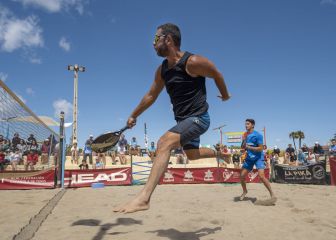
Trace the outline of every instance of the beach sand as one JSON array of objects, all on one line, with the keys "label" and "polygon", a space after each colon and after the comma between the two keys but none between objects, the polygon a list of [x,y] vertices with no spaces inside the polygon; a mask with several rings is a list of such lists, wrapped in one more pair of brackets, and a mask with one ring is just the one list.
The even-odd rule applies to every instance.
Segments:
[{"label": "beach sand", "polygon": [[[202,239],[268,239],[315,239],[334,240],[336,235],[336,192],[334,187],[326,186],[272,184],[274,190],[278,197],[278,203],[274,206],[257,206],[253,204],[254,198],[263,199],[268,197],[267,193],[262,184],[248,184],[249,193],[246,201],[237,201],[237,197],[241,194],[240,184],[200,184],[196,185],[159,185],[153,195],[150,210],[129,214],[112,213],[113,207],[132,198],[143,186],[127,186],[107,187],[100,189],[85,188],[75,189],[68,189],[63,197],[36,233],[33,239],[90,239],[94,240],[107,239],[143,239],[147,240],[152,239],[191,240]],[[1,239],[10,239],[15,234],[27,223],[29,218],[36,214],[49,198],[53,197],[57,190],[31,190],[27,191],[0,191],[1,205],[0,230],[2,234]]]}]

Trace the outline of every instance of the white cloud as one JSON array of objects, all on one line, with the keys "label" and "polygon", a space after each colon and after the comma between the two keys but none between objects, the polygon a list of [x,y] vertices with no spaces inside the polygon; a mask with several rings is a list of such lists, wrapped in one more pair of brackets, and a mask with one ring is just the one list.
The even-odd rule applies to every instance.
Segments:
[{"label": "white cloud", "polygon": [[38,57],[34,56],[30,56],[29,59],[30,62],[34,64],[41,64],[42,63],[42,59]]},{"label": "white cloud", "polygon": [[335,5],[336,7],[336,0],[323,0],[319,3],[324,4],[328,4]]},{"label": "white cloud", "polygon": [[88,0],[14,0],[12,1],[21,2],[25,7],[31,6],[40,8],[52,13],[60,12],[60,11],[64,10],[68,11],[72,9],[75,9],[81,16],[84,12],[84,5],[88,3]]},{"label": "white cloud", "polygon": [[64,38],[66,37],[62,37],[59,42],[59,46],[65,51],[68,51],[66,52],[70,51],[71,47],[70,42],[66,40],[68,39]]},{"label": "white cloud", "polygon": [[8,76],[8,74],[1,72],[0,73],[0,78],[3,82],[7,80]]},{"label": "white cloud", "polygon": [[61,111],[63,111],[66,119],[67,118],[71,115],[72,115],[73,105],[71,103],[64,99],[59,99],[53,102],[54,112],[55,117],[58,119]]},{"label": "white cloud", "polygon": [[34,96],[35,95],[35,91],[31,88],[30,87],[26,88],[26,93],[31,96]]},{"label": "white cloud", "polygon": [[1,50],[8,52],[12,52],[15,50],[22,48],[43,47],[44,41],[42,35],[42,29],[39,25],[39,20],[36,16],[32,15],[24,19],[20,19],[13,15],[7,8],[0,6],[0,46]]}]

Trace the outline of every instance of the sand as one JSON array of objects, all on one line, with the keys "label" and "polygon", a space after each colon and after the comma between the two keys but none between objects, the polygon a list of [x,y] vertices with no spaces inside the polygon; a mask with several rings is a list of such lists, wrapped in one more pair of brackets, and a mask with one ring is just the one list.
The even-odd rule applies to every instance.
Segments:
[{"label": "sand", "polygon": [[[94,240],[107,239],[147,239],[195,240],[200,239],[268,239],[315,239],[334,240],[336,235],[336,192],[334,187],[326,186],[272,184],[279,200],[275,206],[258,206],[254,205],[255,198],[264,199],[268,196],[262,184],[248,184],[249,191],[248,198],[244,201],[236,201],[241,192],[239,184],[214,184],[202,185],[162,185],[157,188],[152,198],[151,208],[147,211],[128,214],[113,213],[112,208],[132,197],[140,190],[142,186],[128,186],[106,187],[102,189],[83,188],[77,189],[68,189],[63,197],[36,233],[33,239],[90,239]],[[0,230],[2,234],[1,239],[10,239],[15,234],[27,223],[28,219],[37,213],[47,200],[55,194],[57,190],[31,190],[27,191],[0,191],[1,205]],[[27,207],[27,200],[32,204]]]},{"label": "sand", "polygon": [[13,236],[19,232],[21,228],[28,224],[30,219],[40,211],[56,193],[60,191],[59,189],[44,189],[40,190],[0,190],[0,207],[1,211],[0,220],[0,239],[12,239]]}]

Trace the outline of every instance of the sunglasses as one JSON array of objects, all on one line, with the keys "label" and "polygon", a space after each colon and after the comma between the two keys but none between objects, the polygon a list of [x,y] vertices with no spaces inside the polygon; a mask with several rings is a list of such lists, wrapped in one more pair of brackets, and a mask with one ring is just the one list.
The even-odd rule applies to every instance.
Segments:
[{"label": "sunglasses", "polygon": [[158,41],[159,41],[161,37],[166,37],[166,35],[155,35],[154,39],[153,44],[156,45]]}]

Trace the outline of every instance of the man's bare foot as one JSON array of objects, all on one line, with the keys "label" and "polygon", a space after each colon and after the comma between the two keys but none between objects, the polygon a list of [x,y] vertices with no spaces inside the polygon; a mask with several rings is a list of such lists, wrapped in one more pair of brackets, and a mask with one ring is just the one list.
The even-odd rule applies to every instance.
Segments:
[{"label": "man's bare foot", "polygon": [[132,200],[125,204],[119,206],[113,209],[114,212],[125,213],[132,213],[134,212],[148,210],[149,208],[149,202],[143,200],[142,201],[138,195],[136,198]]},{"label": "man's bare foot", "polygon": [[245,198],[248,192],[243,192],[243,193],[240,197],[240,201],[243,201]]}]

